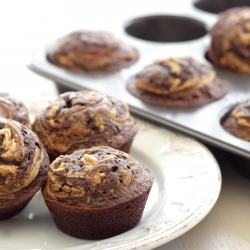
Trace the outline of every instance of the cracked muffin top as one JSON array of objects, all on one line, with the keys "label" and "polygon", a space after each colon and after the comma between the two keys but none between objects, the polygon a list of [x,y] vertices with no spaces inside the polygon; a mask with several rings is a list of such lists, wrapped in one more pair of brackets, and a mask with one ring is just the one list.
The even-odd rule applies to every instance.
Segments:
[{"label": "cracked muffin top", "polygon": [[43,193],[48,197],[64,203],[68,205],[84,207],[99,208],[111,207],[117,204],[125,202],[139,195],[149,189],[153,183],[153,177],[149,169],[141,165],[129,155],[121,151],[105,146],[101,146],[76,151],[72,154],[58,157],[51,165],[48,175],[48,180],[44,188]]},{"label": "cracked muffin top", "polygon": [[128,81],[127,88],[130,93],[145,102],[151,104],[174,107],[190,107],[203,105],[220,98],[227,93],[227,87],[225,83],[216,77],[216,73],[207,65],[203,64],[191,57],[184,57],[180,58],[167,58],[153,62],[140,71],[135,77]]},{"label": "cracked muffin top", "polygon": [[56,99],[50,103],[48,107],[37,116],[32,127],[34,132],[36,133],[48,151],[49,155],[53,155],[56,157],[62,154],[68,154],[78,149],[87,148],[98,145],[107,146],[120,149],[123,145],[132,140],[138,130],[138,126],[135,121],[130,115],[128,105],[124,102],[97,92],[82,90],[84,91],[68,92],[62,94]]}]

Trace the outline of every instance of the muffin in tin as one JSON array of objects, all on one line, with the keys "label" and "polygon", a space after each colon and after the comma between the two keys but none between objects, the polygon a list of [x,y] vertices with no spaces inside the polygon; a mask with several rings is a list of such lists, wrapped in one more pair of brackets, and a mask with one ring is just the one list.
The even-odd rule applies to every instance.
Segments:
[{"label": "muffin in tin", "polygon": [[239,7],[237,8],[233,8],[221,13],[219,16],[218,20],[211,30],[211,46],[208,52],[208,59],[215,65],[222,68],[241,73],[250,73],[250,54],[249,50],[250,42],[250,7]]},{"label": "muffin in tin", "polygon": [[16,99],[12,97],[10,97],[8,93],[0,92],[0,117],[11,119],[15,120],[25,125],[25,124],[29,124],[29,118],[28,111],[26,107],[23,103]]},{"label": "muffin in tin", "polygon": [[109,146],[121,150],[125,152],[129,152],[133,140],[139,128],[134,119],[130,115],[128,105],[124,102],[108,96],[104,94],[92,91],[82,90],[84,91],[69,92],[59,95],[59,97],[51,102],[48,107],[37,116],[32,127],[34,132],[37,134],[47,150],[52,160],[59,155],[71,153],[78,149],[87,148],[94,146]]},{"label": "muffin in tin", "polygon": [[246,141],[250,141],[250,99],[246,100],[246,101],[239,104],[235,106],[229,114],[223,119],[222,120],[222,127],[228,132],[236,137]]},{"label": "muffin in tin", "polygon": [[0,118],[0,220],[7,219],[17,214],[24,209],[31,199],[46,181],[50,162],[46,151],[35,134],[30,130],[20,123],[10,119]]},{"label": "muffin in tin", "polygon": [[154,180],[153,176],[148,168],[140,164],[129,155],[121,151],[105,146],[100,146],[87,149],[78,150],[70,155],[60,156],[51,164],[48,175],[48,179],[42,191],[44,199],[58,228],[65,233],[78,238],[87,239],[102,239],[114,236],[122,233],[134,227],[140,221]]},{"label": "muffin in tin", "polygon": [[52,63],[68,70],[83,73],[110,73],[118,71],[135,63],[138,58],[138,52],[132,47],[114,37],[111,33],[103,31],[80,30],[71,33],[60,39],[49,49],[48,56],[48,60]]},{"label": "muffin in tin", "polygon": [[127,84],[127,89],[130,93],[144,102],[150,104],[169,107],[197,107],[214,101],[224,96],[228,90],[226,83],[216,77],[216,73],[207,65],[201,63],[191,57],[185,57],[181,58],[168,58],[156,61],[142,69],[136,76],[130,79]]}]

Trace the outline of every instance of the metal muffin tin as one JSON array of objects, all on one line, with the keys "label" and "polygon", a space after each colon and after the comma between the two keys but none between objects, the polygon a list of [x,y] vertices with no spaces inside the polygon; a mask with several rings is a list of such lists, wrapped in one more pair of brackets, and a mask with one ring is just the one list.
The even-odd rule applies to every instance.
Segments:
[{"label": "metal muffin tin", "polygon": [[167,6],[169,1],[164,1],[166,6],[166,12],[160,7],[158,14],[154,8],[154,13],[150,13],[150,6],[148,6],[148,10],[138,14],[137,16],[128,16],[124,19],[124,15],[116,15],[118,26],[110,30],[115,36],[137,48],[140,54],[139,60],[129,68],[113,74],[87,75],[72,73],[51,64],[47,59],[47,54],[50,44],[42,46],[33,52],[30,64],[28,65],[30,69],[56,82],[62,88],[74,90],[88,89],[102,92],[123,100],[127,102],[130,107],[131,112],[140,116],[160,123],[195,137],[203,141],[245,157],[250,158],[250,142],[245,141],[237,138],[227,132],[221,127],[220,122],[223,117],[232,107],[238,103],[250,98],[250,75],[245,75],[215,68],[217,75],[228,83],[229,90],[228,94],[219,100],[201,107],[195,108],[169,108],[150,105],[144,103],[130,94],[126,89],[126,83],[128,79],[136,74],[146,65],[157,59],[166,57],[191,56],[204,63],[210,64],[205,57],[206,52],[209,47],[210,41],[210,37],[207,32],[217,20],[217,15],[202,11],[195,7],[193,1],[185,0],[185,8],[178,11],[178,5],[184,3],[184,1],[176,0],[176,9],[169,13]]}]

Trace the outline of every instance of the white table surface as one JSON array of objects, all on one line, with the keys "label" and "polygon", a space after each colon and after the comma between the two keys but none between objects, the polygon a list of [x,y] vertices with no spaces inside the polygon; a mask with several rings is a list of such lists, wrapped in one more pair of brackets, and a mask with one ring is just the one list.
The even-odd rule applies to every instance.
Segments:
[{"label": "white table surface", "polygon": [[[29,61],[32,51],[39,46],[49,42],[73,30],[87,27],[91,29],[98,26],[101,29],[108,29],[108,24],[116,26],[115,19],[117,13],[124,13],[124,19],[128,14],[135,15],[141,13],[148,5],[152,5],[152,14],[166,7],[170,10],[176,8],[177,1],[172,1],[166,0],[164,6],[161,6],[162,1],[143,1],[139,0],[128,3],[130,1],[93,0],[89,1],[79,0],[70,1],[62,0],[45,1],[29,0],[7,0],[1,1],[0,14],[0,30],[1,34],[0,45],[0,91],[5,91],[18,98],[24,100],[37,100],[43,98],[57,96],[57,90],[52,82],[30,71],[26,66]],[[218,161],[222,171],[222,189],[218,201],[210,213],[196,226],[187,233],[172,241],[155,249],[162,250],[164,249],[175,250],[183,249],[192,250],[201,249],[205,250],[218,249],[231,249],[235,250],[250,249],[250,180],[238,174],[232,167],[245,163],[238,157],[236,163],[231,161],[231,154],[218,150],[213,150],[214,154]],[[179,8],[185,8],[187,3],[183,0]],[[104,20],[98,20],[99,15],[107,17]],[[125,12],[114,11],[115,9],[124,11]]]}]

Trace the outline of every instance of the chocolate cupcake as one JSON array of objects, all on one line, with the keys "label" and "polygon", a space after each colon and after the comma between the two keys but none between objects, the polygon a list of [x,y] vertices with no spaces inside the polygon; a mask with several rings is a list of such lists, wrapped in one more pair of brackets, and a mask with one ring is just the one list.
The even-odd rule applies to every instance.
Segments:
[{"label": "chocolate cupcake", "polygon": [[48,60],[52,63],[60,67],[73,71],[83,73],[109,73],[118,71],[133,64],[138,59],[138,54],[136,50],[123,42],[118,40],[110,33],[102,31],[94,31],[82,30],[80,31],[76,31],[58,40],[50,49],[48,55]]},{"label": "chocolate cupcake", "polygon": [[216,77],[216,73],[209,67],[201,63],[190,57],[185,57],[183,58],[169,58],[161,60],[158,60],[147,66],[134,77],[129,80],[127,84],[127,89],[130,93],[144,102],[150,104],[171,107],[197,107],[214,101],[224,96],[227,92],[227,87],[224,81],[221,80]]},{"label": "chocolate cupcake", "polygon": [[153,177],[148,168],[144,167],[127,154],[109,147],[101,146],[76,151],[72,154],[58,157],[51,165],[48,175],[48,180],[42,191],[44,199],[58,228],[65,233],[78,238],[87,239],[102,239],[114,236],[122,233],[134,227],[141,219],[146,202],[153,183]]},{"label": "chocolate cupcake", "polygon": [[237,137],[246,141],[250,141],[250,99],[246,101],[237,105],[232,110],[225,118],[226,119],[222,119],[222,127],[228,132],[236,137]]},{"label": "chocolate cupcake", "polygon": [[208,55],[209,60],[215,65],[219,67],[227,69],[241,73],[250,73],[250,54],[249,50],[250,42],[250,7],[239,7],[237,8],[233,8],[221,13],[216,24],[215,24],[210,33],[212,38],[211,45]]},{"label": "chocolate cupcake", "polygon": [[16,99],[11,97],[6,93],[4,93],[0,92],[0,117],[6,118],[15,120],[25,125],[25,124],[29,124],[28,110],[27,109],[23,103]]},{"label": "chocolate cupcake", "polygon": [[28,203],[35,194],[42,186],[46,180],[49,167],[49,160],[45,150],[35,134],[30,130],[20,123],[15,121],[3,118],[0,118],[0,220],[9,218],[20,212]]},{"label": "chocolate cupcake", "polygon": [[37,116],[33,125],[33,130],[39,137],[46,148],[48,153],[52,159],[63,154],[69,154],[78,149],[87,148],[94,146],[108,146],[127,152],[129,152],[133,139],[138,130],[135,120],[130,116],[129,109],[126,103],[124,102],[100,93],[85,90],[83,91],[62,93],[58,98],[51,102],[47,108]]}]

